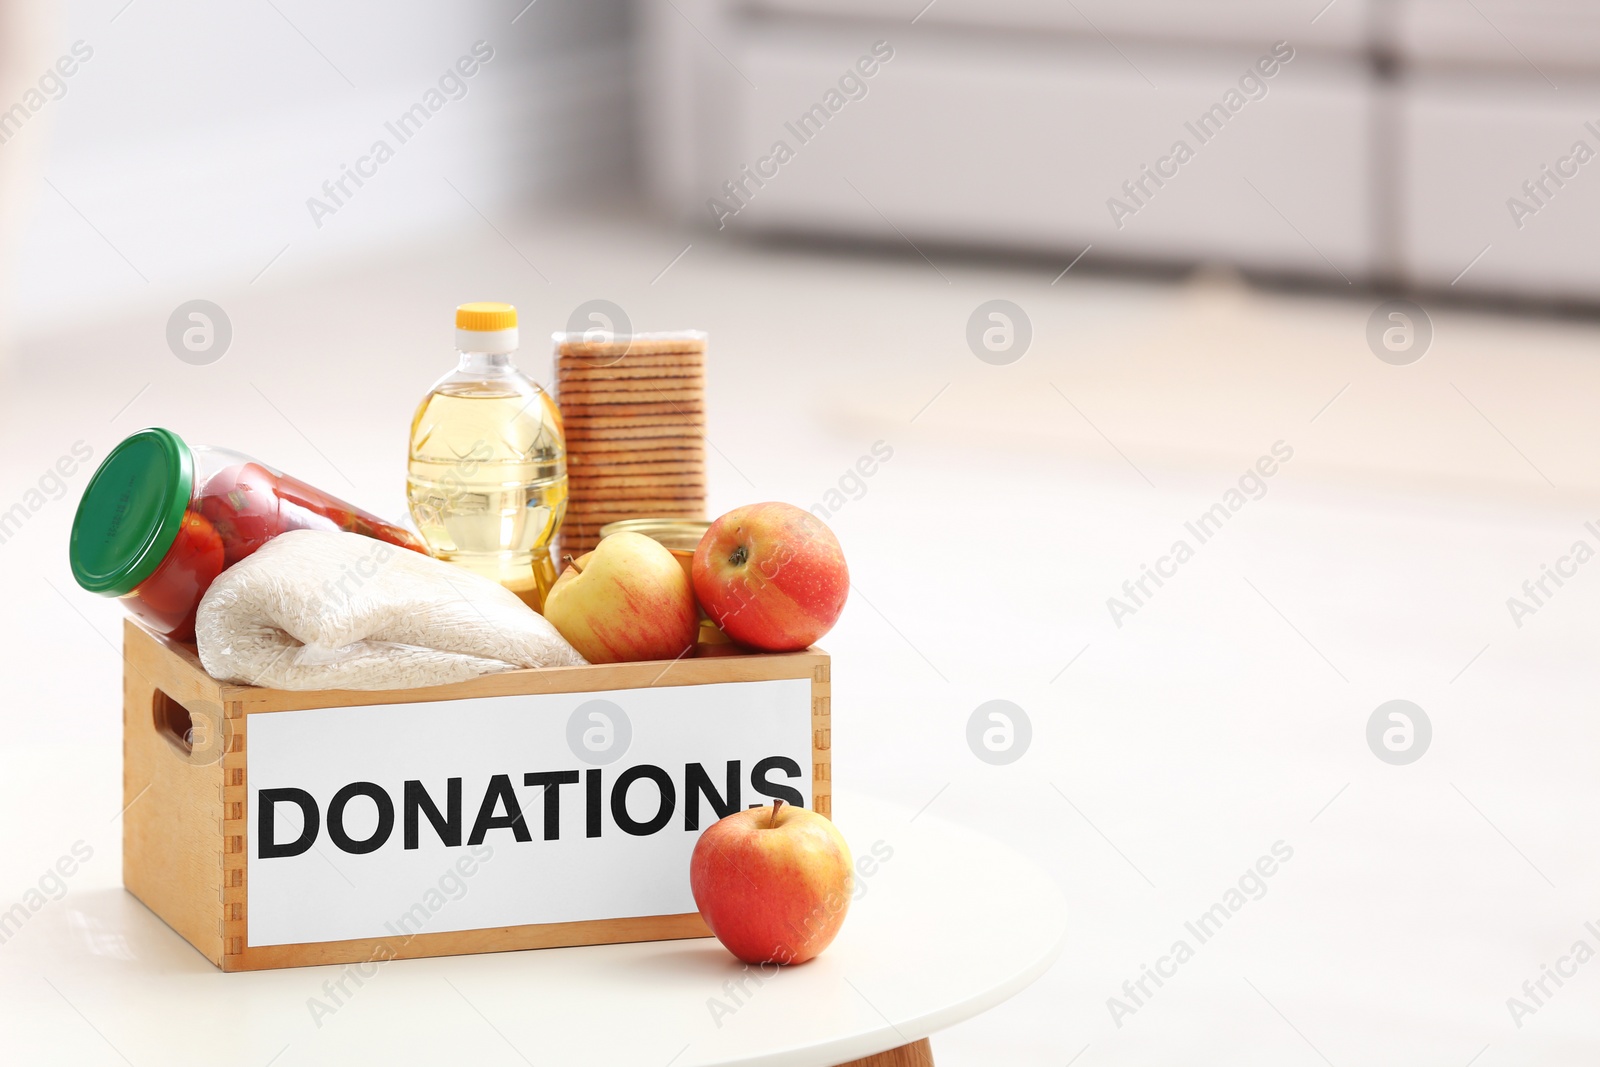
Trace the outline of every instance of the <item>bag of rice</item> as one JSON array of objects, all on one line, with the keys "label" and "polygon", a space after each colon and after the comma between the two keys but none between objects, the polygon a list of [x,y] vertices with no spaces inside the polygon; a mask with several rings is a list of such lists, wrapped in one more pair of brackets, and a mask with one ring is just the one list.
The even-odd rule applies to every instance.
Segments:
[{"label": "bag of rice", "polygon": [[282,534],[220,575],[204,596],[196,618],[196,638],[201,665],[217,680],[293,690],[332,689],[380,690],[438,685],[509,669],[585,664],[584,658],[543,618],[506,589],[487,578],[424,555],[353,533],[302,530]]}]

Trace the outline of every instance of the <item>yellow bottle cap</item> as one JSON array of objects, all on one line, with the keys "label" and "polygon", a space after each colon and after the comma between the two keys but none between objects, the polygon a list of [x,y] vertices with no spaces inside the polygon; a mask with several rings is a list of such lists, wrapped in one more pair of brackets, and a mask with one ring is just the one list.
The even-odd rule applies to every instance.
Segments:
[{"label": "yellow bottle cap", "polygon": [[475,302],[459,305],[456,310],[455,324],[457,329],[482,332],[517,328],[517,313],[514,306],[506,303],[492,302]]}]

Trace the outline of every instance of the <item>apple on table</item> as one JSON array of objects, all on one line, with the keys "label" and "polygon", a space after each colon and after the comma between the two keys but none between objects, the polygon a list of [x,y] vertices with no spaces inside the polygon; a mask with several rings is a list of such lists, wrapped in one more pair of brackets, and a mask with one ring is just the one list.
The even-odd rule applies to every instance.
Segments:
[{"label": "apple on table", "polygon": [[723,945],[738,958],[749,964],[798,964],[814,958],[833,941],[845,920],[853,890],[852,861],[847,843],[831,821],[819,813],[776,801],[773,805],[733,813],[704,830],[691,856],[691,889],[700,914]]}]

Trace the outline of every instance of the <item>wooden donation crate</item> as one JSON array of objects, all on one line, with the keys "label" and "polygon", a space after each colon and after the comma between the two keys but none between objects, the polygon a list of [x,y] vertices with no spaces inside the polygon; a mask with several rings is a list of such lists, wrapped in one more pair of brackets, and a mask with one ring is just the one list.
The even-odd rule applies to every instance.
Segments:
[{"label": "wooden donation crate", "polygon": [[129,621],[125,625],[123,878],[128,889],[220,969],[231,971],[709,935],[689,894],[688,861],[699,832],[721,815],[782,799],[831,815],[829,657],[821,650],[515,671],[417,690],[288,692],[215,682],[204,672],[192,648],[165,640]]}]

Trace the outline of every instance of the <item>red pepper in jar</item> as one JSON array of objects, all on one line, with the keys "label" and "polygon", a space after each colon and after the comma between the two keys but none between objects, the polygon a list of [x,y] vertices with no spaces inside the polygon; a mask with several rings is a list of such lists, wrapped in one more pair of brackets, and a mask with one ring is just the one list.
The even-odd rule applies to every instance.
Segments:
[{"label": "red pepper in jar", "polygon": [[120,598],[130,612],[151,628],[179,640],[192,640],[195,612],[207,588],[220,573],[282,532],[304,529],[354,532],[419,552],[425,551],[411,534],[310,485],[238,453],[223,449],[187,445],[172,431],[150,428],[134,435],[112,449],[87,486],[73,525],[70,554],[74,575],[85,589]]}]

